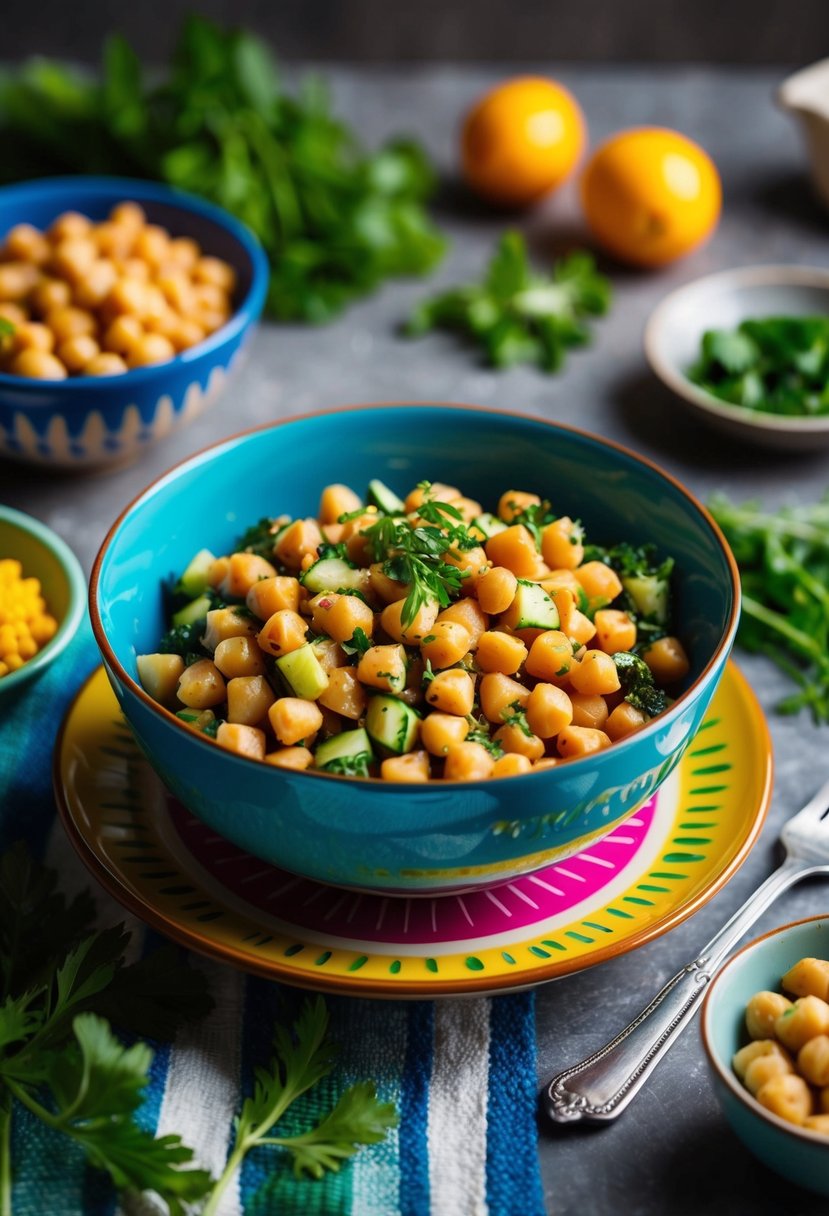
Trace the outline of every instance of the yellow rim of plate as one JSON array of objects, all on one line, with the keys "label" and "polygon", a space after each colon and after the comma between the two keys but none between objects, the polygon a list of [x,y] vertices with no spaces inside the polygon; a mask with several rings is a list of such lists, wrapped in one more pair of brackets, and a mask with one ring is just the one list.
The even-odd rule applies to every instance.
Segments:
[{"label": "yellow rim of plate", "polygon": [[[425,945],[421,953],[376,942],[347,947],[338,939],[325,944],[318,933],[264,921],[209,878],[195,859],[190,870],[163,836],[157,812],[161,786],[127,729],[102,667],[83,685],[66,716],[55,748],[54,781],[57,804],[68,835],[89,868],[116,899],[155,928],[191,948],[254,973],[302,987],[388,997],[429,997],[533,986],[623,954],[670,930],[710,899],[738,869],[761,831],[771,794],[772,750],[765,718],[747,682],[733,663],[729,664],[699,733],[677,767],[674,817],[656,858],[642,871],[632,859],[630,886],[606,903],[598,892],[595,907],[550,933],[527,926],[507,945],[488,945],[480,938],[441,953]],[[135,863],[150,855],[165,863],[147,870]],[[176,878],[186,880],[188,895],[182,898]]]}]

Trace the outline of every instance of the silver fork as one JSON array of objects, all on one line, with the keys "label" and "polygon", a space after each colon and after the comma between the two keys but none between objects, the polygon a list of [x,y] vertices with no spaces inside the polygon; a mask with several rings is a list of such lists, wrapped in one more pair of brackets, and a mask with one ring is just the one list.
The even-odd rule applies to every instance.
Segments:
[{"label": "silver fork", "polygon": [[581,1062],[554,1076],[543,1092],[542,1102],[547,1115],[557,1123],[572,1124],[579,1122],[606,1123],[618,1117],[630,1103],[662,1057],[693,1018],[708,984],[729,952],[776,898],[802,878],[821,874],[829,875],[829,780],[800,811],[785,823],[780,837],[786,853],[784,861],[753,894],[692,962],[671,978],[644,1009],[618,1036]]}]

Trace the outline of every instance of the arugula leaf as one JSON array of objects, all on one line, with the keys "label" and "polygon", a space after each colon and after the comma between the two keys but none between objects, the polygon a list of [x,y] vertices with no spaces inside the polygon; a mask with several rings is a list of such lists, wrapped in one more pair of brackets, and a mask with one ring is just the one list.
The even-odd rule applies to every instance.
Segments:
[{"label": "arugula leaf", "polygon": [[551,275],[533,274],[522,235],[512,230],[501,238],[481,283],[454,288],[426,300],[416,307],[403,329],[410,336],[420,336],[438,327],[457,331],[483,347],[486,359],[494,367],[506,367],[521,362],[534,362],[544,370],[552,373],[561,367],[567,349],[590,341],[590,332],[584,320],[589,316],[605,314],[610,304],[610,282],[597,272],[591,255],[577,251],[557,262]]}]

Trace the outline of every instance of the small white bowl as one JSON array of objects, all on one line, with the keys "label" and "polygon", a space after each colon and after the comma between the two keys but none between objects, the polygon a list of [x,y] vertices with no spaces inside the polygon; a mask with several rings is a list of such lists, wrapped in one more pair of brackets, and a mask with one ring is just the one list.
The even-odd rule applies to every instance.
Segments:
[{"label": "small white bowl", "polygon": [[777,101],[781,108],[793,115],[799,122],[809,158],[813,183],[818,194],[824,203],[829,207],[829,58],[825,58],[791,75],[782,83],[777,92]]},{"label": "small white bowl", "polygon": [[787,451],[802,451],[829,446],[829,415],[817,417],[793,417],[760,412],[725,402],[690,381],[688,371],[699,358],[701,338],[707,330],[736,328],[744,319],[777,316],[829,315],[829,269],[792,265],[735,268],[700,278],[668,294],[651,314],[644,332],[645,353],[653,371],[701,420],[739,440]]}]

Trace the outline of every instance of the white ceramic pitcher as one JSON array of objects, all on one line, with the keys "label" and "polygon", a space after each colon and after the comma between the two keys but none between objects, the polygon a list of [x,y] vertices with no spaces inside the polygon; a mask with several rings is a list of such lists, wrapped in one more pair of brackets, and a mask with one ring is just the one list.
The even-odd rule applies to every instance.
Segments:
[{"label": "white ceramic pitcher", "polygon": [[781,107],[795,116],[801,125],[810,159],[814,184],[823,201],[829,206],[829,57],[793,74],[784,81],[777,93],[777,100]]}]

